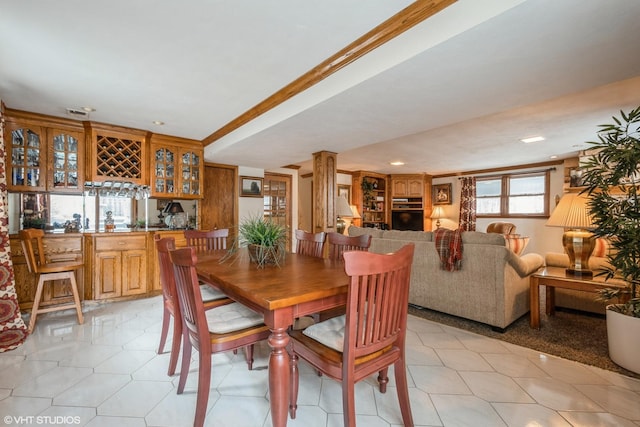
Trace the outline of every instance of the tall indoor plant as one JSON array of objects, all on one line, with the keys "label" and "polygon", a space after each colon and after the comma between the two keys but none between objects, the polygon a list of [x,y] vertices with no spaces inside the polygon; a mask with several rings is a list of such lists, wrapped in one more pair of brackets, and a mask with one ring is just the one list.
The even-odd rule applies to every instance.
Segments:
[{"label": "tall indoor plant", "polygon": [[640,284],[640,195],[638,186],[640,182],[640,107],[627,113],[620,111],[620,117],[613,117],[614,123],[600,126],[597,142],[589,142],[591,154],[583,165],[583,184],[590,200],[588,205],[594,221],[596,236],[609,239],[612,249],[608,255],[609,267],[605,269],[606,278],[620,278],[628,285],[622,289],[607,289],[602,292],[602,297],[607,300],[617,298],[621,302],[607,306],[607,325],[610,356],[614,362],[630,370],[640,373]]}]

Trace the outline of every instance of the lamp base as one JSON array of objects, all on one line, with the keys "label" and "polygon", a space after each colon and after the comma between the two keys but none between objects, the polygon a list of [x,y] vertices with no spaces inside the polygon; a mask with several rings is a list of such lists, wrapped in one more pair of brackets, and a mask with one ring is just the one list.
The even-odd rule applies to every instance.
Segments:
[{"label": "lamp base", "polygon": [[594,276],[588,265],[589,258],[595,247],[595,236],[589,231],[577,229],[566,230],[563,236],[563,244],[565,251],[569,257],[569,268],[566,269],[566,274],[573,277],[588,278]]},{"label": "lamp base", "polygon": [[565,269],[566,275],[568,277],[582,278],[589,279],[593,277],[593,272],[590,270],[578,270],[570,268]]},{"label": "lamp base", "polygon": [[336,229],[337,233],[342,234],[344,234],[344,232],[346,228],[346,222],[341,218],[339,216],[336,222]]}]

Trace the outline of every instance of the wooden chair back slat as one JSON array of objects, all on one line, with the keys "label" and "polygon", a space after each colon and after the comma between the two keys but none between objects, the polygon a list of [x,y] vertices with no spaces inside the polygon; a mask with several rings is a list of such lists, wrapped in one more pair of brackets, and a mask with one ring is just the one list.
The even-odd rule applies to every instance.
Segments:
[{"label": "wooden chair back slat", "polygon": [[359,236],[348,236],[334,232],[330,232],[327,236],[327,240],[329,247],[329,258],[335,260],[343,260],[342,256],[344,252],[357,250],[364,251],[368,251],[371,243],[371,235],[366,234]]},{"label": "wooden chair back slat", "polygon": [[229,229],[224,229],[218,229],[210,231],[196,230],[185,230],[184,235],[187,242],[187,246],[195,248],[197,252],[213,251],[218,250],[227,250],[227,241],[229,234]]},{"label": "wooden chair back slat", "polygon": [[346,325],[344,353],[346,357],[357,358],[383,349],[399,341],[403,343],[406,324],[410,271],[413,258],[414,246],[410,244],[405,246],[393,254],[377,254],[360,251],[351,251],[344,253],[345,270],[351,278],[346,316]]},{"label": "wooden chair back slat", "polygon": [[297,245],[296,252],[299,254],[321,258],[324,257],[324,247],[327,234],[324,232],[312,233],[301,230],[295,230],[295,236],[297,240]]}]

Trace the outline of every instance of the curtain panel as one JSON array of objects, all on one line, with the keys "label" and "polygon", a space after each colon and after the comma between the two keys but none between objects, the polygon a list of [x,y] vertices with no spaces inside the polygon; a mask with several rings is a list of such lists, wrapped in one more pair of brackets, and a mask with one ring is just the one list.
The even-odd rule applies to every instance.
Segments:
[{"label": "curtain panel", "polygon": [[459,227],[462,231],[476,231],[476,177],[463,177],[461,180],[460,218]]},{"label": "curtain panel", "polygon": [[18,347],[24,342],[28,335],[27,327],[22,319],[15,287],[15,279],[10,249],[8,218],[8,204],[6,156],[6,150],[4,138],[4,131],[5,121],[2,108],[0,108],[0,224],[0,352],[12,350]]}]

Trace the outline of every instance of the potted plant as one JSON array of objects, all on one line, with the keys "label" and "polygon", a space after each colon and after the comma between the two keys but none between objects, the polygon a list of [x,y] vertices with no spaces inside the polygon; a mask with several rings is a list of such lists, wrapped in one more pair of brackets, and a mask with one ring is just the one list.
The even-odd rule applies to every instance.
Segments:
[{"label": "potted plant", "polygon": [[363,209],[367,209],[371,208],[371,204],[375,201],[374,191],[375,187],[374,188],[375,181],[370,180],[365,177],[362,179],[361,186],[363,193]]},{"label": "potted plant", "polygon": [[640,106],[628,113],[621,112],[619,118],[613,117],[614,123],[600,126],[597,142],[590,142],[593,154],[588,157],[583,169],[582,182],[590,199],[588,204],[595,226],[594,235],[610,239],[612,249],[608,255],[609,266],[603,272],[607,280],[614,278],[622,279],[627,286],[622,289],[606,289],[601,292],[601,298],[606,300],[617,299],[618,303],[609,305],[606,310],[609,353],[612,360],[619,365],[636,373],[640,373],[640,282],[640,197],[638,185],[640,185]]},{"label": "potted plant", "polygon": [[248,251],[251,261],[255,262],[260,269],[270,264],[279,266],[284,259],[286,251],[286,229],[281,225],[273,221],[265,219],[262,215],[256,214],[245,219],[239,224],[237,236],[227,253],[222,261],[229,259],[238,253],[239,249],[246,247]]}]

